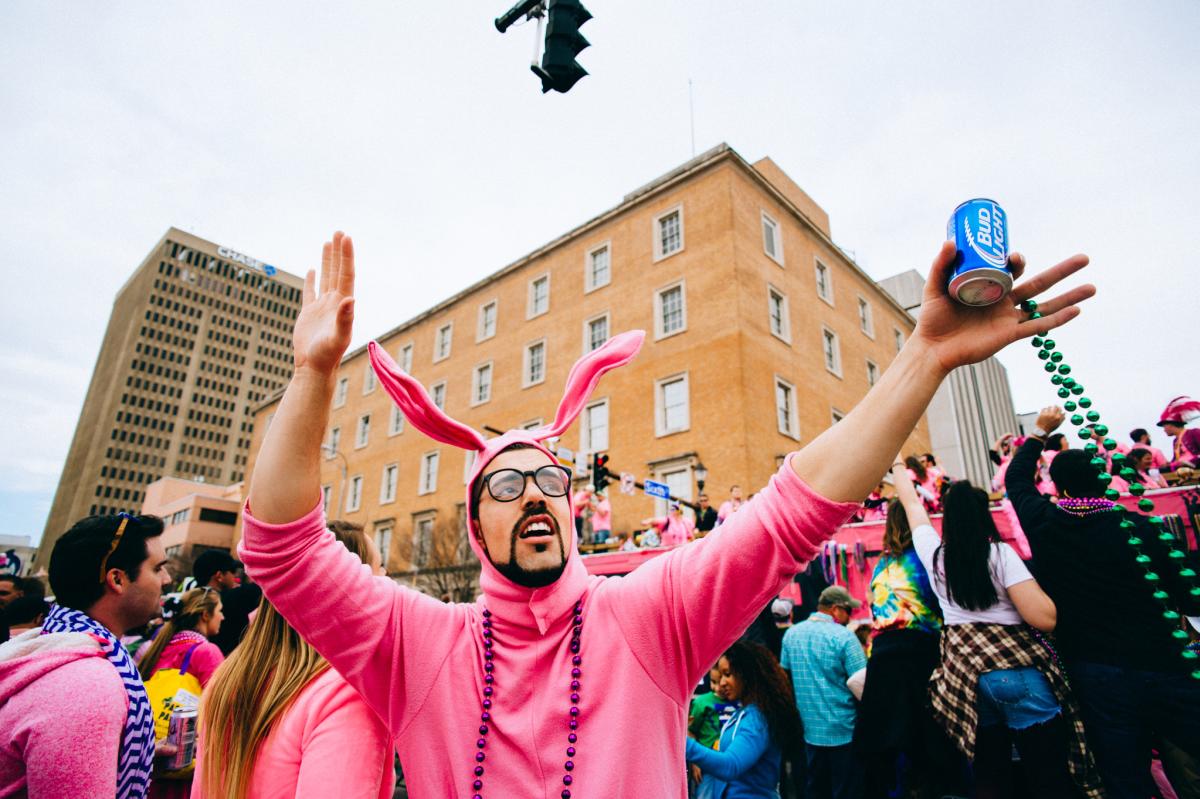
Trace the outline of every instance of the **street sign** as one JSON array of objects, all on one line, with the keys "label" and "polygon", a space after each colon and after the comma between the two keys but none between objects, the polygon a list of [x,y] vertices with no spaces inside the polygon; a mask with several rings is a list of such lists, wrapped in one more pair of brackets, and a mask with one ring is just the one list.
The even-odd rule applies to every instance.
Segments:
[{"label": "street sign", "polygon": [[574,477],[586,477],[590,475],[590,459],[586,452],[576,452],[574,455]]},{"label": "street sign", "polygon": [[575,458],[575,453],[571,450],[565,447],[559,447],[555,452],[556,456],[560,462],[564,465],[570,466],[574,464]]},{"label": "street sign", "polygon": [[635,475],[631,473],[621,473],[620,478],[620,493],[626,495],[635,495],[636,491],[635,483],[636,479]]},{"label": "street sign", "polygon": [[669,488],[666,484],[655,482],[647,479],[644,483],[644,492],[648,495],[657,497],[663,499],[668,499],[670,494]]}]

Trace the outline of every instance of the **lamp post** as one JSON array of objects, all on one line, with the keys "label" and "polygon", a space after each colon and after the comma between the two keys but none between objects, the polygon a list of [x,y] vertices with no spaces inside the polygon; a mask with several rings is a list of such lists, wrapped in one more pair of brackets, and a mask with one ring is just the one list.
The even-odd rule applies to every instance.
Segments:
[{"label": "lamp post", "polygon": [[704,487],[708,477],[708,471],[701,461],[697,460],[694,470],[696,480],[698,488],[698,495],[704,493]]},{"label": "lamp post", "polygon": [[341,461],[340,467],[341,471],[341,481],[339,490],[338,517],[340,519],[344,516],[345,501],[345,497],[348,469],[348,463],[346,457],[339,450],[335,449],[329,444],[321,444],[322,451],[332,456],[337,456]]}]

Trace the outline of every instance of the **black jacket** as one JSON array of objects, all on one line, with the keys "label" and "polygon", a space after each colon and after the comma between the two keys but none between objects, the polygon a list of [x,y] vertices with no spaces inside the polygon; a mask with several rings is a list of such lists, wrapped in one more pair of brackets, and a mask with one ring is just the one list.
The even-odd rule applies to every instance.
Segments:
[{"label": "black jacket", "polygon": [[[1158,585],[1170,595],[1169,605],[1185,615],[1200,614],[1200,599],[1188,595],[1188,587],[1178,575],[1179,566],[1168,560],[1166,547],[1156,539],[1158,532],[1141,513],[1098,513],[1082,517],[1062,511],[1035,489],[1035,473],[1043,442],[1030,438],[1018,449],[1006,471],[1006,489],[1033,552],[1032,570],[1039,583],[1056,604],[1058,621],[1055,635],[1063,658],[1159,672],[1185,672],[1188,663],[1180,655],[1184,644],[1170,635],[1179,625],[1163,618],[1164,605],[1152,597],[1155,587],[1145,579],[1145,570],[1134,561],[1137,553],[1127,542],[1133,532],[1145,542],[1140,549],[1153,559],[1150,568],[1161,577]],[[1135,523],[1134,531],[1119,528],[1122,515]]]}]

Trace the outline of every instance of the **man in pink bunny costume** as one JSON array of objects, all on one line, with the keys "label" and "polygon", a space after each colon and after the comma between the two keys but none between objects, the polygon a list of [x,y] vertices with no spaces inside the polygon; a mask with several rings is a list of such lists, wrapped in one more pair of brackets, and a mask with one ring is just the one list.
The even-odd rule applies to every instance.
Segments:
[{"label": "man in pink bunny costume", "polygon": [[[490,441],[439,411],[419,385],[374,344],[369,355],[382,384],[416,428],[442,443],[477,452],[468,487],[470,542],[482,564],[482,597],[474,604],[446,604],[371,574],[325,530],[319,497],[320,452],[340,360],[351,338],[355,255],[349,238],[339,233],[324,248],[319,292],[310,271],[294,335],[296,369],[263,446],[252,479],[240,552],[247,569],[278,609],[364,696],[394,734],[410,791],[414,797],[686,797],[684,746],[688,700],[699,678],[876,485],[949,369],[987,357],[1012,341],[1051,329],[1078,315],[1076,304],[1095,292],[1087,284],[1041,303],[1042,319],[1031,320],[1012,303],[1032,297],[1088,263],[1078,255],[1017,286],[1010,301],[983,309],[952,303],[944,290],[955,249],[944,245],[934,262],[919,325],[892,366],[846,419],[791,456],[767,485],[714,535],[656,558],[622,579],[589,577],[575,547],[568,482],[543,442],[569,428],[604,372],[633,360],[644,338],[639,331],[619,335],[572,367],[556,419],[538,431],[512,431]],[[1019,277],[1025,262],[1016,255],[1011,264]]]}]

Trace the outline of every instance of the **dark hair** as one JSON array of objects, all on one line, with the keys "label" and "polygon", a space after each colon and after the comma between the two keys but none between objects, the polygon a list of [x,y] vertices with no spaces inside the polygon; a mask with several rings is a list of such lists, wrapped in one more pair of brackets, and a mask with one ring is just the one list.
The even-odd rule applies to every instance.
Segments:
[{"label": "dark hair", "polygon": [[0,614],[5,625],[12,626],[26,624],[37,621],[39,617],[48,612],[48,604],[43,597],[27,594],[11,601]]},{"label": "dark hair", "polygon": [[891,498],[887,504],[885,530],[882,537],[882,549],[886,554],[898,555],[912,545],[912,534],[910,524],[903,506],[897,498]]},{"label": "dark hair", "polygon": [[206,550],[198,555],[193,564],[193,576],[198,587],[207,586],[217,574],[223,572],[235,572],[242,568],[241,562],[236,559],[226,550],[218,548]]},{"label": "dark hair", "polygon": [[1059,453],[1050,464],[1050,477],[1060,495],[1078,498],[1083,497],[1099,497],[1103,495],[1104,487],[1097,479],[1098,471],[1091,463],[1091,456],[1083,450],[1069,449]]},{"label": "dark hair", "polygon": [[931,465],[936,466],[937,464],[936,460],[933,454],[929,453],[925,453],[922,457],[930,462]]},{"label": "dark hair", "polygon": [[940,558],[948,598],[964,609],[978,611],[993,607],[999,599],[992,577],[990,559],[993,543],[999,543],[1001,539],[988,507],[988,494],[966,481],[958,481],[951,484],[942,495],[943,511],[942,543],[935,552],[934,562]]},{"label": "dark hair", "polygon": [[1146,456],[1152,454],[1149,450],[1143,447],[1134,447],[1129,452],[1127,456],[1129,465],[1136,471],[1138,471],[1137,462]]},{"label": "dark hair", "polygon": [[772,741],[785,751],[797,745],[802,739],[800,720],[795,703],[794,695],[788,676],[768,649],[760,644],[738,640],[723,655],[729,662],[731,671],[741,680],[743,687],[741,700],[744,705],[755,704],[766,719]]},{"label": "dark hair", "polygon": [[27,577],[19,578],[17,585],[23,592],[25,596],[32,596],[39,599],[44,599],[46,594],[45,585],[42,580],[36,577],[31,576]]},{"label": "dark hair", "polygon": [[1149,435],[1147,430],[1143,428],[1136,428],[1129,433],[1130,437],[1134,442],[1141,443],[1142,437]]},{"label": "dark hair", "polygon": [[[86,610],[104,595],[104,584],[100,578],[101,564],[113,543],[117,531],[123,517],[114,516],[89,516],[77,522],[56,542],[50,557],[49,570],[49,581],[58,604],[77,610]],[[160,536],[164,528],[163,521],[157,516],[132,516],[116,548],[108,557],[106,567],[123,570],[131,581],[138,579],[142,565],[148,557],[147,539]]]},{"label": "dark hair", "polygon": [[914,472],[917,478],[917,482],[924,482],[927,478],[927,473],[924,464],[915,456],[911,455],[905,458],[905,465]]},{"label": "dark hair", "polygon": [[1062,445],[1066,438],[1065,434],[1059,433],[1054,433],[1046,438],[1044,450],[1049,451],[1061,452],[1063,449]]},{"label": "dark hair", "polygon": [[0,581],[9,581],[13,583],[15,589],[20,590],[23,582],[21,578],[15,575],[7,574],[0,574]]},{"label": "dark hair", "polygon": [[[469,515],[471,519],[477,520],[479,503],[484,489],[483,477],[485,473],[481,471],[472,485],[470,491],[470,502]],[[516,442],[504,448],[492,458],[492,460],[507,452],[527,449],[538,450],[537,446],[524,442]]]}]

